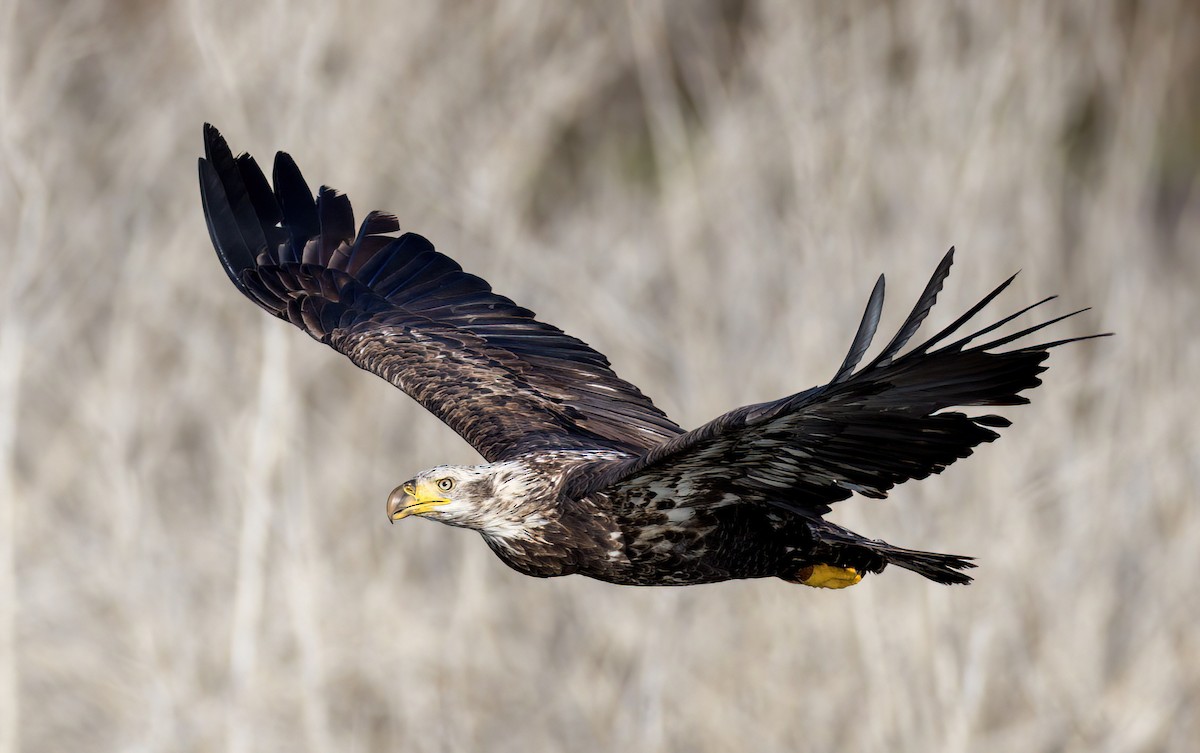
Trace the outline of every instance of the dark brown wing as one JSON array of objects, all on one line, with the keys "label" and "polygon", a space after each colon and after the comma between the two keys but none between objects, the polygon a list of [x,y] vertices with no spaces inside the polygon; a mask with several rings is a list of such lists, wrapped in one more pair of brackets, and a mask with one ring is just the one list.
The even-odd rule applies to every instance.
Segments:
[{"label": "dark brown wing", "polygon": [[603,355],[555,327],[536,320],[532,312],[495,293],[485,281],[467,273],[418,234],[384,235],[400,230],[395,216],[372,212],[356,233],[350,202],[345,196],[322,186],[315,200],[290,155],[276,155],[273,190],[251,156],[243,154],[235,159],[217,129],[205,125],[205,157],[199,160],[201,194],[211,238],[228,276],[245,295],[272,314],[289,321],[405,391],[471,443],[490,462],[545,449],[609,449],[639,454],[683,432],[634,386],[618,378]]},{"label": "dark brown wing", "polygon": [[953,334],[1013,281],[1011,277],[941,333],[904,355],[898,355],[931,309],[953,262],[950,249],[898,334],[867,367],[854,371],[873,338],[883,301],[883,278],[877,284],[847,358],[830,383],[777,401],[740,408],[670,441],[639,458],[612,462],[584,473],[572,482],[572,494],[619,488],[685,489],[696,504],[721,503],[733,495],[741,501],[758,502],[810,515],[824,515],[829,504],[857,493],[882,498],[893,486],[909,479],[923,478],[972,453],[974,446],[998,438],[993,428],[1010,425],[1007,419],[994,415],[970,416],[945,409],[957,406],[1002,406],[1028,403],[1019,393],[1037,385],[1050,348],[1087,337],[1067,339],[1000,352],[994,350],[1074,314],[1070,314],[973,347],[970,343],[1050,298],[936,350],[932,348]]}]

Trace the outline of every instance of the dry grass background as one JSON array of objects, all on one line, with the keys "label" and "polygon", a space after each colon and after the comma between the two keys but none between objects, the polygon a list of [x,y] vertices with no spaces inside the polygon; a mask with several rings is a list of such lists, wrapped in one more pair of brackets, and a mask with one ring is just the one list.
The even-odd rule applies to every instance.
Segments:
[{"label": "dry grass background", "polygon": [[[1189,749],[1200,736],[1200,557],[1197,294],[1200,283],[1200,10],[1193,2],[901,3],[433,3],[0,1],[0,222],[5,238],[0,294],[0,751],[910,750],[1147,751]],[[1011,271],[1025,269],[995,314],[1057,291],[1056,311],[1092,304],[1064,333],[1117,330],[1119,337],[1057,351],[1046,382],[1001,441],[937,478],[899,488],[890,500],[841,503],[836,519],[899,544],[979,555],[976,585],[947,589],[895,570],[846,592],[820,592],[772,581],[639,591],[576,578],[540,581],[509,572],[472,533],[420,521],[387,526],[383,499],[395,483],[437,462],[475,462],[474,451],[404,396],[241,299],[217,265],[203,223],[194,173],[205,119],[262,159],[287,148],[311,179],[347,190],[359,213],[382,207],[509,295],[594,345],[685,426],[828,379],[844,352],[876,273],[887,272],[892,297],[884,327],[897,325],[947,245],[959,245],[959,260],[930,328],[946,322]]]}]

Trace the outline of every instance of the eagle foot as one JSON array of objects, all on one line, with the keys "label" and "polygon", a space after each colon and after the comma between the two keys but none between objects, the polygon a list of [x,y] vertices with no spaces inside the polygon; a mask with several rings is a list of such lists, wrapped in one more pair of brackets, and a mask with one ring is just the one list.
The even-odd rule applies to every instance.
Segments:
[{"label": "eagle foot", "polygon": [[792,581],[808,586],[819,588],[841,589],[859,583],[862,579],[862,575],[855,568],[845,568],[822,564],[805,566],[797,572]]}]

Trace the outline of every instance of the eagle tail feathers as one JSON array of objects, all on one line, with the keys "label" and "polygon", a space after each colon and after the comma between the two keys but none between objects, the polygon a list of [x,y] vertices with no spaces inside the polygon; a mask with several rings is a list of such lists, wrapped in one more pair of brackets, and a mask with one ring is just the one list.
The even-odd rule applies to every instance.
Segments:
[{"label": "eagle tail feathers", "polygon": [[973,579],[962,571],[976,567],[972,557],[909,549],[895,546],[881,540],[869,539],[825,520],[810,524],[816,543],[805,557],[805,564],[824,564],[854,569],[862,573],[880,573],[890,564],[913,572],[935,582],[947,584],[969,584]]},{"label": "eagle tail feathers", "polygon": [[971,583],[973,579],[962,571],[976,566],[970,557],[916,550],[912,550],[884,545],[880,552],[886,557],[887,563],[913,572],[938,583],[963,585]]}]

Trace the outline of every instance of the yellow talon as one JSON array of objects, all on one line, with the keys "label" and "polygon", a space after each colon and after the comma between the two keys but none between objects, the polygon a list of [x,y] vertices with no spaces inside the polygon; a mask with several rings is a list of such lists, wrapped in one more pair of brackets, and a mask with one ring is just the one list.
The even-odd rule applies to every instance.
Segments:
[{"label": "yellow talon", "polygon": [[862,575],[853,568],[844,568],[822,564],[803,568],[798,574],[797,580],[801,583],[811,587],[837,589],[848,587],[859,583],[862,579]]}]

